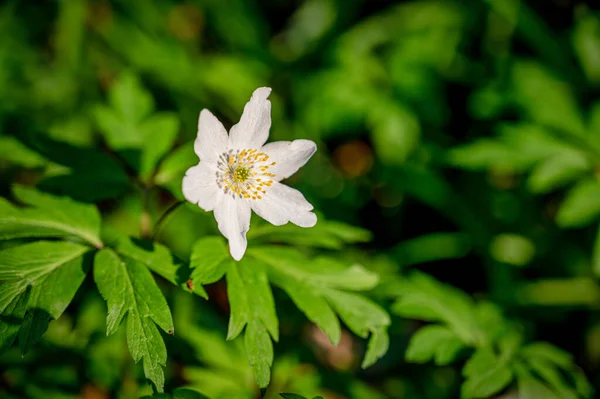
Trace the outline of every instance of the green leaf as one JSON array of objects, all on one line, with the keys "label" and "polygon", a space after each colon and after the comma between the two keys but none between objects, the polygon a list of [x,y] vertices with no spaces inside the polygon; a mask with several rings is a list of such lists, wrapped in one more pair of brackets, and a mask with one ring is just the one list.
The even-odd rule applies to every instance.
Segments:
[{"label": "green leaf", "polygon": [[81,239],[97,247],[103,247],[99,236],[100,232],[100,216],[95,206],[82,204],[65,197],[57,197],[28,188],[16,185],[12,188],[16,199],[30,207],[19,208],[0,197],[0,239],[10,239],[28,237],[73,237]]},{"label": "green leaf", "polygon": [[521,349],[520,354],[526,358],[534,357],[546,360],[562,368],[568,368],[572,366],[573,362],[573,357],[570,353],[566,352],[551,344],[544,342],[536,342],[525,346]]},{"label": "green leaf", "polygon": [[389,347],[389,336],[385,328],[380,328],[376,330],[372,330],[372,335],[368,342],[367,349],[365,356],[361,365],[363,369],[367,368],[376,363],[378,359],[382,357],[386,354]]},{"label": "green leaf", "polygon": [[150,399],[154,398],[165,399],[208,399],[206,396],[196,391],[191,389],[181,388],[176,388],[172,394],[168,394],[164,393],[160,394],[155,394],[151,396],[144,396],[139,399]]},{"label": "green leaf", "polygon": [[362,364],[362,368],[367,368],[387,352],[389,339],[386,330],[391,322],[388,314],[381,308],[372,302],[361,296],[354,294],[332,289],[326,289],[324,293],[332,307],[336,311],[347,326],[357,335],[363,338],[367,338],[370,332],[371,334],[368,350]]},{"label": "green leaf", "polygon": [[203,238],[197,241],[193,247],[189,265],[192,269],[191,278],[194,284],[201,285],[211,284],[221,279],[225,274],[229,266],[229,262],[225,262],[230,259],[230,257],[227,245],[225,241],[222,237],[214,236]]},{"label": "green leaf", "polygon": [[159,113],[151,115],[154,110],[154,103],[152,97],[142,86],[136,76],[129,72],[124,72],[113,85],[109,92],[109,100],[111,107],[99,106],[94,109],[94,116],[97,124],[105,136],[108,143],[113,149],[120,151],[128,163],[140,173],[142,179],[148,180],[151,176],[157,163],[168,151],[175,141],[179,127],[179,121],[175,115],[168,113]]},{"label": "green leaf", "polygon": [[374,147],[377,154],[382,161],[388,164],[402,164],[419,145],[420,131],[419,119],[409,109],[399,106],[398,101],[384,106],[375,107],[371,110],[370,115],[371,134]]},{"label": "green leaf", "polygon": [[537,399],[541,398],[548,399],[560,399],[560,397],[547,386],[531,374],[526,367],[520,364],[516,364],[515,369],[518,386],[519,398],[528,399]]},{"label": "green leaf", "polygon": [[471,250],[471,240],[466,234],[458,233],[434,233],[432,234],[424,235],[405,241],[397,245],[392,249],[392,253],[397,260],[403,265],[407,266],[430,262],[442,259],[452,259],[464,257]]},{"label": "green leaf", "polygon": [[20,326],[23,322],[27,308],[29,297],[31,290],[27,288],[24,292],[14,298],[2,312],[0,316],[0,354],[6,349],[11,346],[19,331]]},{"label": "green leaf", "polygon": [[[587,397],[591,395],[593,389],[584,374],[575,365],[571,354],[551,344],[544,342],[534,342],[520,349],[519,354],[531,367],[534,370],[545,379],[556,392],[567,397],[576,397],[575,391],[579,392],[583,397]],[[565,374],[569,376],[569,380],[573,382],[575,386],[575,390],[565,382],[560,374]]]},{"label": "green leaf", "polygon": [[[112,106],[124,120],[136,121],[140,121],[150,114],[154,108],[154,102],[152,97],[141,85],[137,77],[131,71],[125,71],[119,77],[112,86],[108,94],[109,101]],[[124,138],[129,140],[129,137]]]},{"label": "green leaf", "polygon": [[147,268],[137,260],[127,257],[121,257],[110,249],[103,249],[96,254],[94,269],[94,278],[101,294],[108,304],[107,335],[115,333],[123,319],[127,314],[127,343],[133,359],[137,362],[143,358],[144,375],[153,382],[161,393],[164,385],[164,374],[161,366],[166,365],[167,355],[165,344],[157,328],[155,323],[168,333],[173,335],[174,329],[171,314],[166,301]]},{"label": "green leaf", "polygon": [[305,246],[332,249],[341,249],[347,244],[367,242],[373,238],[371,232],[367,230],[339,222],[326,220],[320,217],[316,225],[310,229],[306,229],[292,224],[288,224],[281,226],[274,226],[266,223],[250,230],[247,235],[249,240],[254,240],[269,243],[283,243],[292,244],[298,246]]},{"label": "green leaf", "polygon": [[357,265],[348,266],[332,258],[322,257],[312,260],[294,249],[281,247],[260,247],[247,250],[249,255],[268,264],[268,272],[273,283],[282,288],[305,315],[322,329],[334,345],[338,343],[341,335],[339,322],[335,315],[334,308],[353,332],[365,339],[371,332],[371,338],[363,366],[366,367],[383,355],[387,349],[388,338],[385,330],[390,322],[389,316],[377,305],[358,295],[347,293],[341,290],[359,291],[374,288],[379,281],[378,276]]},{"label": "green leaf", "polygon": [[439,321],[447,324],[450,329],[467,345],[472,345],[481,340],[482,333],[475,316],[475,306],[471,298],[464,293],[451,286],[440,283],[426,274],[414,272],[406,279],[401,296],[391,308],[394,313],[407,318],[413,318],[428,321]]},{"label": "green leaf", "polygon": [[244,338],[247,356],[253,371],[256,382],[260,388],[267,387],[270,380],[271,366],[273,362],[273,348],[271,338],[277,341],[279,332],[278,320],[276,315],[274,302],[266,273],[262,264],[251,258],[245,257],[241,262],[228,261],[229,265],[227,273],[227,289],[231,311],[227,339],[231,340],[238,336],[245,327]]},{"label": "green leaf", "polygon": [[477,350],[471,358],[465,365],[463,369],[463,373],[467,378],[461,388],[461,398],[467,399],[470,398],[487,398],[502,390],[513,380],[513,374],[510,368],[503,362],[499,361],[490,349],[483,348]]},{"label": "green leaf", "polygon": [[450,329],[444,326],[436,325],[430,325],[421,328],[414,334],[409,343],[405,356],[405,361],[416,363],[425,363],[433,359],[435,355],[437,365],[447,364],[453,360],[458,351],[464,347],[462,343]]},{"label": "green leaf", "polygon": [[285,399],[307,399],[307,398],[301,395],[293,393],[280,393],[279,395]]},{"label": "green leaf", "polygon": [[592,268],[596,276],[600,276],[600,223],[599,223],[594,245],[592,259]]},{"label": "green leaf", "polygon": [[171,148],[177,136],[179,128],[179,121],[175,114],[165,113],[160,113],[149,118],[139,127],[144,138],[143,147],[143,152],[140,169],[142,177],[148,179],[156,166],[161,159]]},{"label": "green leaf", "polygon": [[29,136],[25,134],[22,138],[27,146],[35,150],[43,156],[51,161],[69,168],[67,172],[49,176],[39,184],[42,189],[58,195],[67,195],[76,200],[88,202],[95,202],[105,199],[118,197],[125,193],[131,186],[127,175],[118,163],[108,155],[97,149],[76,146],[52,140],[46,136],[42,135]]},{"label": "green leaf", "polygon": [[591,166],[589,161],[583,154],[572,151],[564,151],[561,153],[549,158],[537,165],[533,170],[527,182],[528,188],[535,193],[546,193],[563,186],[573,181],[590,169]]},{"label": "green leaf", "polygon": [[121,237],[115,245],[116,250],[121,256],[129,258],[144,265],[155,273],[177,286],[188,292],[192,291],[201,296],[206,298],[206,293],[201,286],[194,286],[190,290],[188,281],[190,277],[191,270],[179,260],[175,259],[168,248],[156,242],[139,240],[128,237]]},{"label": "green leaf", "polygon": [[600,214],[600,184],[595,180],[583,180],[570,190],[561,206],[556,218],[558,225],[562,227],[582,227],[594,221]]},{"label": "green leaf", "polygon": [[515,102],[519,105],[526,116],[540,124],[558,128],[575,135],[583,135],[585,130],[576,99],[570,85],[550,72],[546,67],[534,62],[522,61],[514,64],[512,74]]},{"label": "green leaf", "polygon": [[194,150],[194,141],[183,144],[167,155],[161,163],[154,178],[155,183],[158,185],[168,189],[174,195],[181,200],[183,196],[181,189],[181,183],[186,171],[191,167],[198,164],[198,157]]},{"label": "green leaf", "polygon": [[578,397],[577,393],[574,389],[567,385],[558,369],[556,368],[554,364],[546,359],[537,357],[527,357],[525,360],[533,371],[544,379],[552,389],[552,390],[556,392],[560,398],[569,399],[577,399]]},{"label": "green leaf", "polygon": [[49,162],[43,156],[29,148],[15,138],[10,136],[2,136],[0,138],[0,160],[9,162],[10,163],[27,168],[34,168],[46,166]]},{"label": "green leaf", "polygon": [[447,161],[450,165],[464,169],[475,170],[484,170],[493,167],[500,170],[519,171],[527,168],[532,161],[527,157],[511,148],[505,144],[495,140],[485,138],[451,149],[448,153],[448,157]]},{"label": "green leaf", "polygon": [[[22,296],[27,296],[27,305],[28,313],[21,325],[19,332],[19,345],[23,354],[28,352],[46,330],[50,319],[57,319],[64,311],[73,298],[87,273],[88,265],[82,256],[90,248],[78,244],[67,242],[59,242],[40,241],[17,246],[0,251],[0,312],[4,315],[5,311],[15,313],[15,308],[19,309],[25,304],[18,304]],[[9,330],[14,332],[13,328],[6,326]],[[26,294],[30,286],[32,291]]]}]

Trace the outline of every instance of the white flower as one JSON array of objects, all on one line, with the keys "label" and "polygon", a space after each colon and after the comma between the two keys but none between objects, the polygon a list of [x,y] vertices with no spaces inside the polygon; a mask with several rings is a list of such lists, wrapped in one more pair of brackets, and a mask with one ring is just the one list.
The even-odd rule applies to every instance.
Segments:
[{"label": "white flower", "polygon": [[199,114],[198,134],[194,144],[195,151],[201,162],[187,171],[182,183],[182,190],[186,199],[206,211],[213,210],[220,232],[228,239],[230,252],[234,259],[241,260],[247,248],[246,234],[250,226],[251,209],[259,216],[276,226],[291,222],[302,227],[313,227],[318,219],[312,211],[313,207],[299,191],[279,182],[292,175],[309,160],[316,150],[316,144],[309,140],[282,141],[266,144],[271,124],[271,102],[267,99],[272,89],[264,87],[255,90],[245,107],[240,122],[232,127],[228,136],[222,124],[210,111],[203,109]]}]

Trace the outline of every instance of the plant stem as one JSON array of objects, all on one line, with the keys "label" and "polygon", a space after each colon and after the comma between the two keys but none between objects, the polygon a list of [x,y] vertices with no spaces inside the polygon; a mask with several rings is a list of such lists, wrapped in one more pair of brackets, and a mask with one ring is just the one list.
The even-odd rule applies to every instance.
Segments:
[{"label": "plant stem", "polygon": [[160,231],[162,225],[168,217],[170,215],[180,206],[186,202],[184,201],[177,201],[172,204],[161,216],[154,226],[153,231],[152,229],[151,239],[155,241],[156,237]]}]

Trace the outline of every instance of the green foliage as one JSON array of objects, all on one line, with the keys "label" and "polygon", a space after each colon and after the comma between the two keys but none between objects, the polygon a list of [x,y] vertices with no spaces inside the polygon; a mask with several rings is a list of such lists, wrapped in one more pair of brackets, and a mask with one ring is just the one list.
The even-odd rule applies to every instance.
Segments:
[{"label": "green foliage", "polygon": [[[543,342],[523,344],[523,334],[518,328],[504,319],[497,306],[487,302],[476,303],[463,293],[453,287],[442,284],[422,273],[414,273],[404,281],[405,291],[392,307],[393,312],[401,316],[439,323],[422,326],[412,337],[405,355],[407,362],[424,363],[434,360],[440,367],[454,361],[469,348],[473,349],[462,370],[465,380],[461,388],[461,398],[488,398],[503,390],[516,378],[518,382],[519,395],[527,397],[534,392],[550,392],[549,397],[585,398],[590,396],[592,388],[574,363],[572,356],[553,345]],[[569,375],[568,383],[560,374]]]},{"label": "green foliage", "polygon": [[[307,398],[301,395],[296,394],[292,393],[280,393],[280,396],[284,398],[285,399],[307,399]],[[323,397],[321,396],[316,396],[311,399],[323,399]]]},{"label": "green foliage", "polygon": [[159,160],[167,153],[174,143],[179,127],[179,122],[175,115],[162,112],[154,113],[154,102],[152,97],[140,84],[139,80],[130,73],[123,73],[111,87],[108,96],[110,106],[97,106],[94,110],[95,120],[111,148],[119,151],[125,159],[139,174],[142,180],[147,181],[151,176]]},{"label": "green foliage", "polygon": [[145,376],[154,382],[158,390],[162,392],[164,384],[164,374],[161,366],[165,366],[167,359],[167,353],[165,345],[155,323],[168,333],[173,335],[174,327],[170,311],[165,299],[154,281],[150,273],[137,259],[124,255],[120,256],[110,249],[103,249],[97,253],[94,263],[94,278],[100,292],[108,304],[107,335],[114,334],[127,314],[127,343],[132,356],[136,362],[143,358],[144,372]]},{"label": "green foliage", "polygon": [[13,191],[16,199],[29,207],[20,208],[13,205],[5,199],[0,199],[0,239],[8,239],[30,237],[73,237],[78,238],[96,247],[101,247],[102,243],[99,237],[100,231],[100,215],[94,206],[90,205],[79,204],[67,198],[56,198],[25,187],[14,186]]},{"label": "green foliage", "polygon": [[[518,0],[381,2],[314,0],[299,2],[233,0],[157,1],[152,2],[67,0],[32,5],[14,0],[0,6],[0,53],[0,394],[2,398],[117,398],[232,399],[277,398],[428,399],[514,397],[529,399],[592,398],[599,388],[600,326],[596,314],[600,300],[600,138],[600,14],[584,2],[527,2]],[[319,221],[315,227],[273,226],[255,216],[247,233],[249,247],[242,261],[234,262],[211,214],[184,202],[181,183],[187,169],[199,163],[194,148],[199,110],[207,108],[229,129],[238,119],[253,89],[273,87],[270,141],[306,138],[316,141],[318,151],[305,166],[284,183],[300,190],[315,208]]]},{"label": "green foliage", "polygon": [[[37,242],[6,249],[0,252],[2,271],[0,277],[3,282],[3,293],[0,299],[0,309],[3,313],[6,308],[12,308],[11,313],[24,311],[20,302],[27,302],[27,314],[21,321],[21,326],[19,330],[19,344],[22,354],[28,353],[33,344],[38,341],[47,328],[49,319],[58,319],[74,296],[85,276],[88,268],[82,256],[88,250],[87,246],[66,242],[37,241]],[[9,344],[14,338],[8,337]]]},{"label": "green foliage", "polygon": [[[312,260],[293,248],[257,247],[249,250],[247,256],[239,262],[231,262],[224,240],[216,237],[208,237],[200,240],[195,244],[190,263],[192,270],[191,278],[194,284],[211,284],[227,275],[227,289],[231,310],[227,339],[235,339],[243,330],[247,355],[254,372],[257,383],[260,387],[266,387],[269,383],[273,354],[271,339],[277,341],[279,337],[278,320],[269,283],[271,281],[286,292],[302,312],[325,332],[332,344],[336,345],[340,342],[341,330],[336,313],[356,335],[365,338],[371,336],[363,364],[364,368],[369,367],[388,350],[388,336],[386,330],[391,321],[388,314],[377,305],[359,295],[346,292],[369,290],[377,285],[378,277],[358,265],[346,265],[328,257],[319,257]],[[355,236],[347,233],[346,238],[350,242]]]}]

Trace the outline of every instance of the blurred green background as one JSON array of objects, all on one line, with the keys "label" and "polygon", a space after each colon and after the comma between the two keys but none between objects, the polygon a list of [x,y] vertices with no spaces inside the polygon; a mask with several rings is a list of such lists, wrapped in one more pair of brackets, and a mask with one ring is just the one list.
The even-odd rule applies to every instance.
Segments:
[{"label": "blurred green background", "polygon": [[[11,183],[35,185],[47,191],[98,204],[109,230],[141,237],[180,194],[180,181],[186,169],[197,162],[192,149],[200,109],[209,108],[228,128],[236,122],[255,87],[273,87],[271,141],[310,138],[318,143],[318,153],[288,184],[300,189],[322,216],[370,230],[373,239],[348,251],[369,267],[389,277],[371,295],[383,304],[400,294],[402,273],[417,268],[477,298],[494,301],[508,318],[520,321],[527,337],[550,342],[571,353],[594,385],[600,388],[600,234],[600,17],[598,6],[575,0],[394,1],[374,0],[158,0],[154,1],[102,0],[22,1],[3,1],[0,8],[0,194],[9,198]],[[362,342],[346,332],[338,349],[331,347],[279,290],[275,292],[282,337],[277,346],[271,394],[285,391],[320,392],[327,398],[457,398],[462,377],[458,366],[414,365],[403,360],[408,340],[421,323],[394,317],[391,328],[390,352],[371,369],[359,370]],[[67,312],[52,324],[43,341],[24,359],[14,350],[0,357],[0,397],[97,399],[151,394],[126,351],[123,333],[105,338],[105,305],[88,278]],[[222,284],[211,285],[209,303],[176,291],[167,294],[179,332],[168,339],[167,387],[171,389],[186,383],[207,387],[206,394],[226,398],[258,395],[239,345],[224,343],[228,301]],[[182,207],[162,228],[158,238],[182,259],[188,259],[193,242],[203,234],[216,232],[212,215]],[[163,139],[172,151],[139,161],[137,171],[129,161],[140,154],[115,158],[109,149]],[[148,110],[131,109],[136,126],[114,119],[110,108],[128,96],[146,101]],[[140,181],[130,182],[132,173],[139,173]],[[121,135],[129,129],[145,133]]]}]

